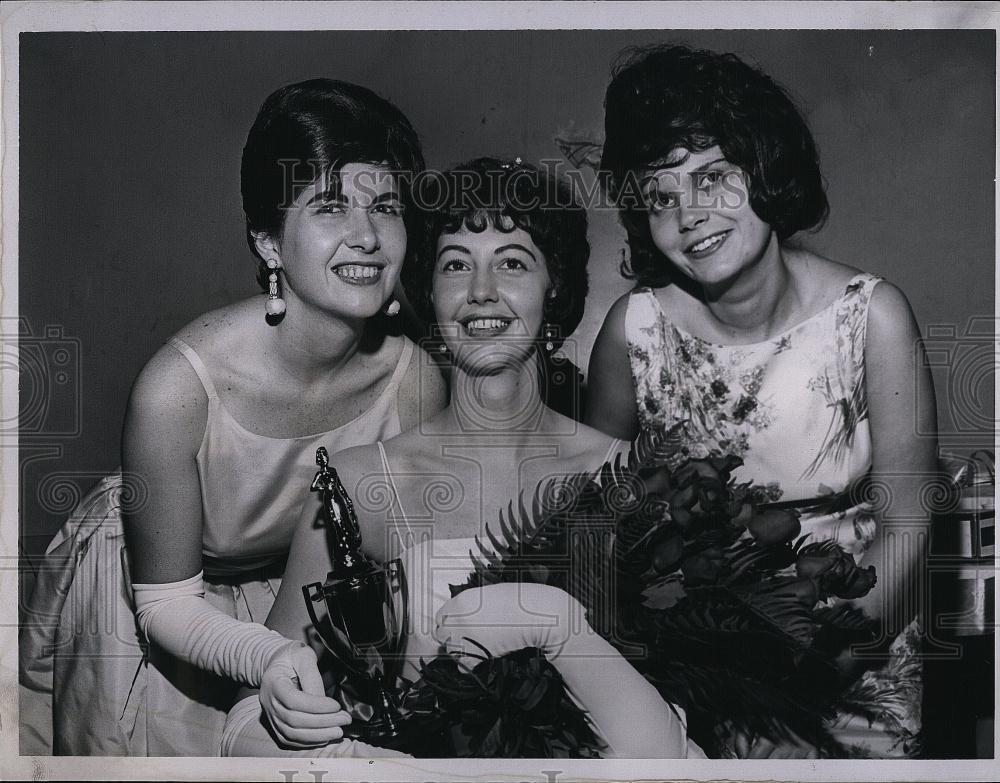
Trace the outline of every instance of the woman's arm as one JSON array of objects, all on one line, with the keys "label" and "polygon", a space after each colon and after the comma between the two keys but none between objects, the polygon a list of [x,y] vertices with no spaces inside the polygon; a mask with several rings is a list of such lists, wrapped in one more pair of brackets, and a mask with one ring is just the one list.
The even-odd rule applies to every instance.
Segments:
[{"label": "woman's arm", "polygon": [[[294,671],[284,659],[275,659],[263,673],[260,691],[246,687],[240,690],[236,705],[228,717],[223,755],[252,756],[285,755],[290,749],[323,745],[343,739],[343,726],[350,722],[350,717],[335,700],[327,697],[312,648],[307,646],[300,654],[308,655],[311,664],[304,673]],[[323,583],[332,566],[325,527],[316,525],[321,506],[319,495],[309,494],[296,525],[281,586],[266,620],[266,626],[282,636],[308,645],[312,643],[311,624],[302,590],[303,585],[316,582]],[[377,470],[372,447],[355,447],[335,454],[330,462],[353,497],[356,483],[352,476],[365,474],[368,469]],[[342,751],[312,752],[306,755],[351,755],[346,746]],[[366,751],[360,755],[377,755]]]},{"label": "woman's arm", "polygon": [[136,583],[172,583],[194,576],[202,570],[202,511],[200,483],[195,460],[206,427],[208,407],[207,395],[191,365],[175,348],[166,345],[153,356],[133,385],[127,408],[123,436],[123,471],[129,491],[123,495],[124,528],[133,579]]},{"label": "woman's arm", "polygon": [[[320,680],[314,656],[307,650],[259,624],[241,622],[214,608],[205,600],[201,569],[203,525],[200,482],[195,460],[207,422],[208,399],[198,377],[186,359],[172,347],[166,346],[147,364],[134,385],[127,410],[123,441],[123,472],[130,491],[123,493],[123,520],[132,573],[137,622],[147,638],[170,653],[194,665],[248,685],[259,685],[268,666],[280,665],[293,672],[306,687]],[[301,741],[295,727],[312,721],[311,712],[338,710],[340,705],[325,696],[320,683],[319,692],[279,694],[275,701],[288,713],[291,730],[282,737],[291,744]]]},{"label": "woman's arm", "polygon": [[466,590],[444,604],[437,614],[435,637],[451,653],[482,654],[470,639],[486,647],[496,657],[527,647],[539,647],[562,677],[568,692],[586,713],[595,731],[606,745],[605,757],[630,758],[685,758],[689,751],[685,726],[676,710],[664,701],[657,690],[586,622],[584,607],[564,590],[539,584],[506,583]]},{"label": "woman's arm", "polygon": [[937,437],[920,433],[936,433],[936,412],[933,384],[917,325],[905,296],[899,289],[883,281],[874,288],[869,310],[865,354],[867,394],[873,451],[872,479],[882,490],[875,493],[888,499],[875,539],[864,559],[876,566],[878,585],[865,597],[854,603],[882,623],[882,641],[888,643],[922,610],[927,594],[926,558],[930,531],[930,512],[926,505],[925,486],[937,479]]},{"label": "woman's arm", "polygon": [[615,437],[628,441],[632,440],[639,434],[639,426],[634,384],[628,352],[625,331],[625,319],[630,295],[626,294],[617,300],[610,310],[597,337],[590,357],[587,384],[587,400],[584,423]]}]

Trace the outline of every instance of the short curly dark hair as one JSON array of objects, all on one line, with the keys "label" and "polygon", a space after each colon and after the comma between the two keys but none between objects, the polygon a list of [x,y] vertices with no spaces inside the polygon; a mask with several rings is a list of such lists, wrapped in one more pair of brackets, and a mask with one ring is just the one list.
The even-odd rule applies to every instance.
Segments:
[{"label": "short curly dark hair", "polygon": [[319,78],[288,85],[278,89],[265,100],[248,135],[241,162],[241,186],[247,241],[257,260],[257,282],[266,292],[269,271],[256,249],[254,234],[259,232],[280,238],[286,210],[305,187],[322,175],[351,163],[384,164],[398,176],[404,221],[408,234],[417,231],[419,215],[413,208],[408,186],[414,175],[424,170],[424,161],[419,140],[409,121],[397,107],[368,89],[348,82]]},{"label": "short curly dark hair", "polygon": [[431,294],[438,239],[443,234],[456,233],[463,228],[478,233],[492,227],[500,231],[524,230],[543,254],[555,294],[545,302],[544,316],[547,323],[556,327],[553,342],[558,345],[576,328],[582,318],[588,289],[587,264],[590,252],[586,212],[576,199],[568,185],[548,171],[526,164],[489,157],[481,157],[459,165],[443,173],[427,173],[414,188],[416,200],[424,207],[423,232],[414,262],[404,265],[401,277],[408,298],[419,316],[429,325],[435,322]]},{"label": "short curly dark hair", "polygon": [[697,153],[718,144],[727,160],[741,169],[748,177],[751,209],[784,240],[796,232],[819,227],[829,211],[815,142],[805,120],[786,91],[767,75],[732,54],[723,54],[672,44],[625,49],[617,58],[605,99],[605,142],[600,166],[628,236],[631,260],[622,264],[622,275],[654,288],[669,283],[673,273],[672,267],[655,246],[651,238],[646,207],[639,199],[625,197],[624,189],[677,148]]}]

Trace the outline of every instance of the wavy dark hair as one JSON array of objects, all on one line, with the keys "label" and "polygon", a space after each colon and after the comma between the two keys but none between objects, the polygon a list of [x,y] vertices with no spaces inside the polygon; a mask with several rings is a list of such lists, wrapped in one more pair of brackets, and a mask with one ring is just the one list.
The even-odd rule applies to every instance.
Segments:
[{"label": "wavy dark hair", "polygon": [[482,156],[440,174],[421,178],[418,195],[420,203],[425,206],[422,235],[415,262],[403,266],[402,279],[409,301],[425,323],[434,324],[435,318],[430,298],[438,238],[443,234],[455,233],[464,228],[477,233],[491,227],[503,232],[522,228],[545,256],[546,267],[553,284],[554,297],[545,299],[544,319],[556,328],[553,341],[558,347],[582,320],[588,288],[587,265],[590,253],[586,213],[566,183],[547,172],[531,165]]},{"label": "wavy dark hair", "polygon": [[722,54],[675,44],[625,49],[616,60],[605,99],[605,138],[601,167],[627,233],[631,259],[622,263],[622,275],[654,288],[669,283],[675,271],[651,241],[646,205],[639,199],[629,198],[625,191],[656,164],[668,165],[670,153],[680,148],[697,153],[718,144],[726,159],[747,174],[751,209],[772,228],[782,242],[796,232],[821,226],[829,210],[814,139],[804,119],[787,92],[770,77],[731,54]]},{"label": "wavy dark hair", "polygon": [[321,176],[351,163],[383,164],[402,175],[397,178],[408,236],[418,232],[419,215],[414,208],[409,185],[413,177],[425,167],[419,139],[409,121],[396,106],[366,88],[346,82],[329,79],[312,79],[279,88],[265,100],[249,133],[243,152],[241,167],[241,186],[247,241],[257,260],[257,282],[266,291],[269,270],[255,247],[254,234],[259,232],[280,238],[284,223],[285,212],[302,190]]}]

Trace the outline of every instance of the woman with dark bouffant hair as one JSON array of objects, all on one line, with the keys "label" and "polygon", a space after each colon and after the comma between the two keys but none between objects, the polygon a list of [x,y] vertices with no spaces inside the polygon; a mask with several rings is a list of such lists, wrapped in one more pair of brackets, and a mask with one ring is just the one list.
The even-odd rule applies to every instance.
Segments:
[{"label": "woman with dark bouffant hair", "polygon": [[[613,305],[596,341],[590,363],[586,422],[614,436],[631,439],[643,428],[682,425],[685,450],[693,457],[730,454],[743,458],[737,479],[772,485],[774,498],[812,506],[801,518],[802,533],[811,540],[831,540],[878,569],[878,586],[854,605],[883,623],[881,640],[863,655],[842,661],[847,702],[859,705],[856,715],[841,714],[831,726],[842,755],[904,757],[917,754],[921,686],[916,617],[927,537],[928,513],[921,503],[921,490],[936,471],[936,438],[916,435],[936,430],[933,390],[914,317],[901,290],[873,275],[822,257],[788,241],[822,224],[828,209],[816,146],[805,121],[786,91],[765,74],[733,55],[667,45],[626,52],[615,68],[605,101],[606,136],[601,163],[628,236],[631,258],[621,271],[637,286]],[[816,755],[817,749],[793,743],[780,747],[741,736],[732,743],[733,753],[758,757]],[[865,481],[885,490],[863,496],[851,493]],[[864,499],[885,499],[878,508]]]},{"label": "woman with dark bouffant hair", "polygon": [[[61,617],[55,671],[27,658],[48,645],[32,636],[22,643],[24,704],[35,708],[24,724],[22,752],[85,755],[218,756],[225,717],[239,684],[261,686],[265,717],[276,737],[289,746],[315,745],[339,737],[348,716],[325,694],[312,650],[262,627],[277,591],[295,524],[307,499],[317,446],[335,450],[392,437],[443,407],[441,376],[420,370],[419,350],[393,325],[401,305],[392,297],[408,249],[407,234],[418,219],[407,184],[424,166],[417,134],[397,107],[361,86],[317,78],[280,88],[264,101],[244,147],[241,173],[246,232],[264,295],[249,298],[194,319],[152,357],[132,387],[124,428],[122,473],[105,479],[84,501],[49,553],[77,565],[60,576],[58,590],[41,579],[34,592],[47,615]],[[117,622],[113,633],[74,632],[74,607],[94,603]],[[279,661],[285,674],[266,680],[262,672]]]}]

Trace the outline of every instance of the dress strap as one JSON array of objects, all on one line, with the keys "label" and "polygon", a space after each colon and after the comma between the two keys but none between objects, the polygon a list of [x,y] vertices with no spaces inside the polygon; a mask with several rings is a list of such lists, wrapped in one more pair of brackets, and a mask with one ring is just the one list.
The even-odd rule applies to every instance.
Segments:
[{"label": "dress strap", "polygon": [[861,335],[860,346],[862,350],[866,340],[868,315],[873,289],[885,278],[866,272],[859,272],[849,280],[842,298],[837,308],[838,317],[851,325],[851,330]]},{"label": "dress strap", "polygon": [[218,396],[215,388],[207,369],[199,355],[195,352],[193,348],[179,338],[173,336],[167,343],[173,347],[181,353],[188,361],[198,376],[204,388],[209,399],[213,401],[218,400]]},{"label": "dress strap", "polygon": [[388,388],[398,387],[402,380],[409,366],[413,354],[414,344],[408,339],[404,339],[404,346],[400,358],[388,384]]},{"label": "dress strap", "polygon": [[[407,532],[411,542],[413,539],[413,534],[401,502],[401,496],[392,474],[388,461],[386,452],[382,440],[376,442],[382,463],[384,473],[387,478],[392,489],[398,511],[398,518],[402,519],[406,527]],[[398,522],[394,521],[397,525],[398,530]]]}]

